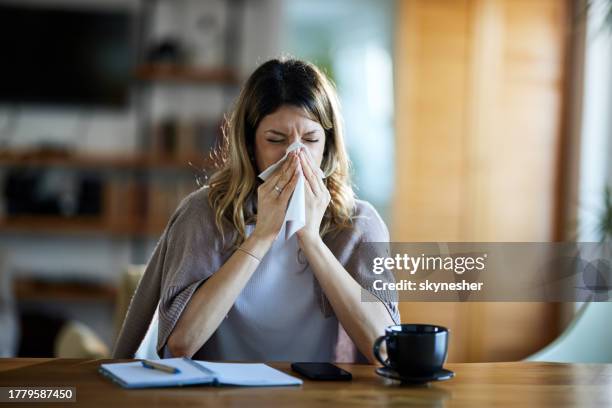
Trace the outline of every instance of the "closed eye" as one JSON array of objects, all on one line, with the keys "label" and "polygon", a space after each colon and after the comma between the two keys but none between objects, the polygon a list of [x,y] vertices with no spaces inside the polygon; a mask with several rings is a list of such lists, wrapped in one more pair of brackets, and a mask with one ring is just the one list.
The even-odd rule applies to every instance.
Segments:
[{"label": "closed eye", "polygon": [[[288,136],[287,134],[275,129],[269,129],[264,132],[268,134],[269,138],[265,139],[270,143],[275,144],[279,144],[287,142]],[[320,135],[318,130],[311,130],[302,134],[302,142],[311,144],[319,142],[321,139],[316,137]]]}]

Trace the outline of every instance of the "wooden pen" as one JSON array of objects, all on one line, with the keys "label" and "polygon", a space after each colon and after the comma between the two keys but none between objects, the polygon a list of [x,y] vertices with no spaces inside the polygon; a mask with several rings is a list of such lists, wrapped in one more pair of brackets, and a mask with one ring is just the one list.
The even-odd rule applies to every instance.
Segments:
[{"label": "wooden pen", "polygon": [[180,370],[177,368],[162,364],[154,362],[150,360],[142,360],[142,365],[147,368],[154,369],[155,369],[169,373],[173,374],[180,373]]}]

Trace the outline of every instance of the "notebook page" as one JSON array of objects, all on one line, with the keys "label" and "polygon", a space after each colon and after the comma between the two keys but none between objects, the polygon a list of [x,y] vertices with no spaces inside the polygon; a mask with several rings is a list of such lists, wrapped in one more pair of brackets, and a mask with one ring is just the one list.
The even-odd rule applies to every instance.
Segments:
[{"label": "notebook page", "polygon": [[169,373],[154,369],[144,367],[140,361],[134,362],[101,364],[101,369],[116,380],[123,386],[127,388],[134,388],[157,387],[179,385],[202,384],[214,382],[214,376],[205,372],[199,367],[192,364],[187,360],[182,358],[154,360],[157,362],[177,368],[182,371],[179,373]]},{"label": "notebook page", "polygon": [[304,382],[298,378],[290,376],[282,372],[264,364],[258,363],[219,363],[193,360],[192,362],[197,364],[215,373],[218,384],[227,385],[256,386],[273,386],[300,385]]}]

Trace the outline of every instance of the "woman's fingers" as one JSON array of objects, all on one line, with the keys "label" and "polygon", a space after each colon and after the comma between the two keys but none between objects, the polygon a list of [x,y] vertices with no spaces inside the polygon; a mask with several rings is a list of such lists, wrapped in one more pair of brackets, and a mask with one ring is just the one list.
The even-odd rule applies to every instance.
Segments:
[{"label": "woman's fingers", "polygon": [[282,191],[290,181],[297,169],[297,157],[294,155],[290,155],[287,160],[289,163],[288,167],[283,171],[278,180],[276,184]]},{"label": "woman's fingers", "polygon": [[283,164],[277,168],[274,172],[271,177],[262,184],[264,194],[267,194],[271,192],[277,193],[274,188],[274,186],[278,186],[280,189],[286,182],[286,181],[281,185],[281,178],[284,174],[287,180],[292,176],[291,167],[295,167],[295,164],[292,160],[292,155],[289,155]]},{"label": "woman's fingers", "polygon": [[310,187],[310,190],[316,195],[320,192],[320,187],[316,179],[318,176],[314,174],[314,171],[310,162],[307,158],[305,152],[300,153],[300,158],[305,177]]},{"label": "woman's fingers", "polygon": [[270,176],[266,182],[270,188],[275,185],[276,185],[281,176],[286,170],[290,163],[290,160],[285,160],[285,162],[275,170],[271,176]]},{"label": "woman's fingers", "polygon": [[305,187],[306,192],[307,190],[307,196],[308,194],[308,193],[313,196],[315,196],[316,195],[312,188],[311,187],[310,182],[308,180],[304,183]]},{"label": "woman's fingers", "polygon": [[[299,171],[297,166],[292,173],[291,177],[283,190],[279,197],[281,201],[287,203],[296,186],[299,176]],[[297,164],[297,159],[296,162]]]}]

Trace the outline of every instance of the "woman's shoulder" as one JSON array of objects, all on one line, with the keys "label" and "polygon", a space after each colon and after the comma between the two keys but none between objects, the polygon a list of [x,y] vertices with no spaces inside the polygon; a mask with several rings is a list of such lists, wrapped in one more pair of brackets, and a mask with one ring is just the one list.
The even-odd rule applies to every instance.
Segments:
[{"label": "woman's shoulder", "polygon": [[202,186],[189,194],[182,199],[179,204],[177,208],[177,212],[194,212],[203,214],[212,212],[210,206],[208,199],[209,186]]},{"label": "woman's shoulder", "polygon": [[196,228],[202,232],[211,226],[211,222],[214,223],[214,216],[208,200],[208,186],[203,186],[192,192],[182,199],[169,221],[168,226],[168,230],[177,230],[184,231]]},{"label": "woman's shoulder", "polygon": [[370,217],[376,217],[380,218],[379,214],[375,207],[369,202],[365,200],[359,199],[355,199],[355,215],[359,216],[360,215]]},{"label": "woman's shoulder", "polygon": [[362,256],[367,256],[368,251],[363,251],[360,246],[362,243],[373,242],[389,242],[390,239],[387,227],[379,213],[372,204],[364,200],[356,199],[353,209],[353,217],[350,227],[339,229],[325,236],[324,241],[328,247],[340,262],[348,268],[349,272],[353,271],[349,265],[352,260],[358,259]]},{"label": "woman's shoulder", "polygon": [[360,242],[389,242],[389,233],[386,225],[376,208],[370,203],[364,200],[356,199],[353,209],[353,215],[350,227],[337,230],[326,237],[326,242],[331,246],[339,250],[345,247],[352,247],[356,245]]},{"label": "woman's shoulder", "polygon": [[367,201],[356,198],[353,225],[357,233],[361,235],[361,241],[366,242],[389,242],[389,234],[387,226],[377,210],[372,204]]}]

